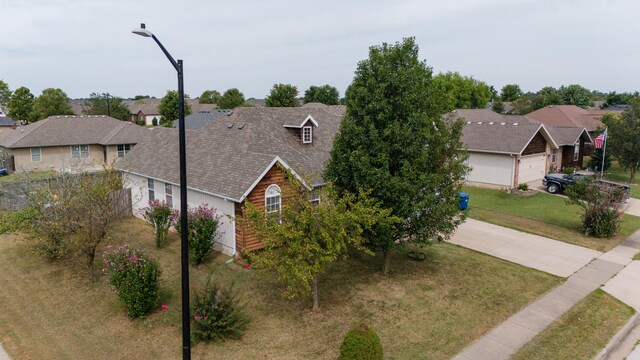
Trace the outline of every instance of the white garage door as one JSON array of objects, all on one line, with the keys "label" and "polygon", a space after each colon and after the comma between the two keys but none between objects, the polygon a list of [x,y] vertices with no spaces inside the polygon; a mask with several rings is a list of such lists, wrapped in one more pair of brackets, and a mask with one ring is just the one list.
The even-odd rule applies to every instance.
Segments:
[{"label": "white garage door", "polygon": [[468,165],[472,168],[467,177],[468,181],[504,186],[513,186],[513,182],[514,158],[509,155],[473,152],[469,152]]},{"label": "white garage door", "polygon": [[518,183],[520,184],[528,182],[542,179],[544,177],[546,165],[546,154],[542,153],[543,154],[538,154],[523,156],[521,157],[519,167],[519,172]]}]

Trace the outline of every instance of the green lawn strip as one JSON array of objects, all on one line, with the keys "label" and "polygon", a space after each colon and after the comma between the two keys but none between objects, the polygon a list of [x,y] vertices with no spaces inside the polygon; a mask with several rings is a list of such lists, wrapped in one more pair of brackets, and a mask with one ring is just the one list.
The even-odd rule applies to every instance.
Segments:
[{"label": "green lawn strip", "polygon": [[633,260],[640,260],[640,252],[636,254],[633,258]]},{"label": "green lawn strip", "polygon": [[630,196],[634,198],[640,198],[640,185],[638,185],[637,181],[633,182],[630,181],[630,173],[622,168],[617,161],[612,161],[611,167],[607,169],[604,174],[604,178],[611,181],[628,184],[631,188]]},{"label": "green lawn strip", "polygon": [[462,190],[470,194],[469,205],[469,217],[479,220],[546,237],[602,251],[609,250],[621,242],[628,236],[640,228],[640,217],[624,214],[619,234],[611,238],[596,238],[585,236],[581,231],[580,206],[567,204],[566,198],[543,193],[538,193],[528,197],[511,194],[501,190],[466,186]]},{"label": "green lawn strip", "polygon": [[40,179],[50,177],[54,175],[52,171],[38,171],[36,172],[17,172],[4,176],[0,176],[0,183],[15,182],[25,180]]},{"label": "green lawn strip", "polygon": [[516,360],[549,359],[588,359],[593,358],[628,320],[635,312],[632,308],[619,301],[600,289],[597,289],[587,297],[577,304],[516,353],[512,358]]}]

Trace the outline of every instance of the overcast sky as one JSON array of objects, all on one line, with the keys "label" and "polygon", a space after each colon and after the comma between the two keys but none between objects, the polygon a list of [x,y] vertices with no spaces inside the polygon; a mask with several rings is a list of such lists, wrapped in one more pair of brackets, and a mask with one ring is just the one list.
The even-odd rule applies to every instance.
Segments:
[{"label": "overcast sky", "polygon": [[370,46],[415,36],[420,48],[420,55],[436,72],[455,71],[475,77],[499,89],[507,83],[518,83],[524,91],[536,91],[546,85],[557,86],[578,83],[590,89],[605,91],[640,91],[640,2],[636,0],[453,0],[394,1],[390,0],[273,1],[105,0],[0,0],[0,77],[13,89],[26,85],[36,96],[47,87],[62,88],[71,98],[86,97],[92,92],[106,92],[123,97],[145,94],[163,96],[166,90],[177,88],[175,72],[151,39],[133,35],[130,31],[144,21],[176,59],[183,59],[185,66],[185,91],[195,98],[205,89],[225,90],[237,86],[247,97],[264,98],[274,83],[289,83],[297,86],[301,94],[311,85],[329,84],[337,87],[342,95],[352,79],[357,62],[367,57]]}]

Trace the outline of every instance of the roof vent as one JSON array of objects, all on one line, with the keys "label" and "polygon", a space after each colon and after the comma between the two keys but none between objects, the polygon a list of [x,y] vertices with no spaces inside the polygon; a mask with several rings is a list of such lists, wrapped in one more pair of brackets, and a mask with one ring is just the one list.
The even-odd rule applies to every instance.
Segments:
[{"label": "roof vent", "polygon": [[227,126],[228,129],[230,129],[234,127],[234,123],[228,123]]},{"label": "roof vent", "polygon": [[501,122],[500,125],[504,126],[506,123],[505,122]]},{"label": "roof vent", "polygon": [[489,125],[494,125],[494,122],[489,122]]},{"label": "roof vent", "polygon": [[516,126],[519,124],[516,122],[511,125]]},{"label": "roof vent", "polygon": [[229,110],[231,111],[228,111],[227,116],[230,116],[233,112],[233,110]]},{"label": "roof vent", "polygon": [[480,125],[484,123],[481,121],[477,123],[479,124],[477,125]]},{"label": "roof vent", "polygon": [[239,123],[237,126],[238,129],[243,129],[245,126],[245,124],[243,123]]},{"label": "roof vent", "polygon": [[471,121],[467,121],[467,125],[471,124]]}]

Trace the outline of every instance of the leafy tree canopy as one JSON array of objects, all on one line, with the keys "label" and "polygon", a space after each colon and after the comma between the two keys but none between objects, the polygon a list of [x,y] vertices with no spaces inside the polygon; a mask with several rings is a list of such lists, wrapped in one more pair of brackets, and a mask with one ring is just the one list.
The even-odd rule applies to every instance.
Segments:
[{"label": "leafy tree canopy", "polygon": [[[161,116],[160,124],[167,125],[171,124],[174,120],[178,119],[179,115],[178,96],[178,92],[175,90],[168,90],[165,96],[162,98],[158,107],[158,110]],[[186,99],[188,99],[190,95],[185,94],[184,110],[185,116],[191,114],[191,108]]]},{"label": "leafy tree canopy", "polygon": [[139,100],[148,99],[151,97],[148,95],[137,95],[132,99],[135,100]]},{"label": "leafy tree canopy", "polygon": [[510,102],[514,101],[523,96],[523,93],[518,84],[507,84],[501,89],[501,93],[500,96],[502,100],[503,101]]},{"label": "leafy tree canopy", "polygon": [[433,113],[445,113],[457,109],[485,108],[487,104],[492,98],[491,88],[481,81],[476,80],[472,77],[462,76],[456,72],[449,72],[438,74],[432,79],[428,94],[430,106]]},{"label": "leafy tree canopy", "polygon": [[265,99],[265,106],[270,107],[295,107],[299,106],[298,98],[298,92],[297,87],[290,84],[274,84],[271,90],[269,95]]},{"label": "leafy tree canopy", "polygon": [[510,114],[523,115],[524,115],[532,111],[532,104],[531,100],[530,100],[525,97],[520,97],[511,103],[512,109],[511,107]]},{"label": "leafy tree canopy", "polygon": [[47,88],[42,91],[41,95],[34,100],[32,118],[33,121],[41,120],[50,116],[59,115],[72,115],[74,114],[71,106],[70,99],[64,91],[58,88]]},{"label": "leafy tree canopy", "polygon": [[32,119],[33,115],[33,110],[34,96],[27,87],[21,87],[16,89],[11,98],[8,104],[8,115],[16,120],[28,122]]},{"label": "leafy tree canopy", "polygon": [[610,151],[624,169],[630,172],[630,181],[635,181],[635,176],[637,171],[640,166],[640,98],[631,99],[631,105],[622,115],[612,114],[607,114],[603,117],[603,121],[608,129],[607,145],[606,152]]},{"label": "leafy tree canopy", "polygon": [[532,110],[537,110],[546,107],[550,105],[561,105],[564,103],[562,98],[559,92],[555,87],[547,86],[538,91],[532,101],[531,106]]},{"label": "leafy tree canopy", "polygon": [[325,84],[326,85],[318,86],[312,85],[305,92],[303,101],[306,103],[321,103],[327,105],[338,105],[340,101],[339,91],[335,87]]},{"label": "leafy tree canopy", "polygon": [[605,108],[616,105],[625,105],[630,104],[633,99],[640,97],[640,93],[636,91],[633,93],[629,92],[617,93],[615,91],[606,95],[606,99],[604,104],[603,104],[602,108]]},{"label": "leafy tree canopy", "polygon": [[205,90],[200,96],[198,99],[200,104],[217,104],[220,99],[221,95],[218,91],[214,90]]},{"label": "leafy tree canopy", "polygon": [[128,121],[131,117],[130,111],[121,97],[114,97],[108,94],[91,93],[89,99],[85,100],[82,112],[86,115],[107,115],[120,120]]},{"label": "leafy tree canopy", "polygon": [[222,109],[233,109],[237,107],[242,106],[245,102],[245,98],[243,93],[236,88],[231,88],[224,92],[220,99],[218,103],[218,107]]},{"label": "leafy tree canopy", "polygon": [[11,98],[12,93],[11,92],[7,83],[2,80],[0,80],[0,108],[1,108],[6,112],[7,110],[7,106]]},{"label": "leafy tree canopy", "polygon": [[431,68],[418,58],[418,47],[413,38],[406,38],[402,42],[371,47],[368,59],[359,62],[354,78],[346,93],[346,115],[336,136],[324,176],[328,180],[335,180],[335,185],[341,192],[354,194],[370,191],[370,196],[380,202],[382,208],[391,209],[394,215],[404,220],[401,224],[376,226],[367,236],[367,246],[374,251],[382,251],[385,258],[383,272],[388,272],[391,252],[405,243],[427,244],[433,241],[447,239],[463,219],[457,207],[458,192],[467,170],[465,163],[467,155],[460,140],[464,121],[445,121],[440,113],[433,113],[428,94],[432,73]]},{"label": "leafy tree canopy", "polygon": [[586,108],[593,105],[592,95],[590,90],[583,87],[577,84],[566,86],[561,86],[558,91],[565,105],[573,105],[581,107]]}]

